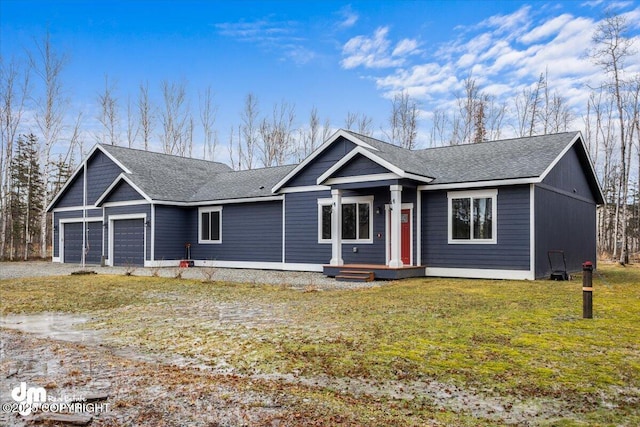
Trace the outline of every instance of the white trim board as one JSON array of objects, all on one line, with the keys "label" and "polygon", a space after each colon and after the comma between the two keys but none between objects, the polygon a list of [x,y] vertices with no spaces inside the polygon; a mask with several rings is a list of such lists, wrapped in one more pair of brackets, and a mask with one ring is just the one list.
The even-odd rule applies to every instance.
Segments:
[{"label": "white trim board", "polygon": [[436,267],[426,267],[425,272],[426,276],[439,277],[467,278],[484,279],[520,280],[534,280],[535,278],[531,271],[527,270],[513,270],[491,269],[450,268]]},{"label": "white trim board", "polygon": [[259,269],[289,271],[298,271],[323,272],[323,264],[299,263],[264,262],[240,261],[208,260],[195,260],[194,263],[196,267],[209,267],[232,268],[250,269],[254,270]]}]

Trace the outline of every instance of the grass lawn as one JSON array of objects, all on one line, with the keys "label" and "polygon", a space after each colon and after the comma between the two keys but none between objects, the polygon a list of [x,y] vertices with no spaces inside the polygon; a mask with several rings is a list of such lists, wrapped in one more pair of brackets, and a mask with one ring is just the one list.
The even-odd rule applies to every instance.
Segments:
[{"label": "grass lawn", "polygon": [[[306,382],[291,382],[288,392],[300,398],[299,412],[334,424],[337,416],[346,424],[373,425],[419,425],[427,423],[450,425],[502,425],[508,421],[501,412],[517,413],[537,425],[640,425],[640,267],[602,265],[594,275],[594,319],[582,319],[582,278],[567,282],[538,281],[534,282],[422,278],[391,283],[381,287],[348,291],[296,291],[287,287],[125,276],[76,276],[0,281],[1,314],[48,312],[88,313],[95,320],[86,327],[106,330],[108,343],[115,346],[131,346],[145,353],[175,355],[222,370],[267,379],[283,375]],[[473,407],[487,401],[499,403],[504,411],[474,411]],[[436,383],[450,399],[435,399],[433,394],[420,393]],[[318,387],[301,387],[316,382]]]}]

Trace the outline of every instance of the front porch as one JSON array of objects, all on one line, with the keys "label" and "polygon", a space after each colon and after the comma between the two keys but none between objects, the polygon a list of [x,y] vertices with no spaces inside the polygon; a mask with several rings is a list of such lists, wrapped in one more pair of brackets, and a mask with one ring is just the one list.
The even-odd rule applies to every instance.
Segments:
[{"label": "front porch", "polygon": [[393,280],[416,277],[425,277],[425,266],[412,266],[390,267],[386,265],[378,264],[346,264],[341,266],[327,265],[323,265],[323,274],[329,277],[333,277],[347,281],[371,281],[365,278],[370,276],[372,280]]}]

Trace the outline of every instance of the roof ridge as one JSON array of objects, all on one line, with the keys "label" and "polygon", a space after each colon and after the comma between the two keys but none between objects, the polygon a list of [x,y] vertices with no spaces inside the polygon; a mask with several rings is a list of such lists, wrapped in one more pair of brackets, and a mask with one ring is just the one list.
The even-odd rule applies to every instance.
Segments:
[{"label": "roof ridge", "polygon": [[476,146],[494,143],[505,142],[517,140],[538,138],[569,134],[576,134],[580,131],[564,131],[566,132],[561,132],[545,134],[528,136],[523,136],[500,139],[478,142],[469,142],[460,144],[452,145],[444,145],[432,147],[429,147],[417,150],[409,150],[415,152],[422,152],[432,150],[441,149],[445,149],[453,147],[459,147]]},{"label": "roof ridge", "polygon": [[102,143],[97,144],[108,150],[111,148],[133,151],[155,155],[165,156],[180,159],[185,159],[195,161],[210,163],[220,164],[231,167],[225,163],[217,161],[197,158],[193,157],[179,156],[179,155],[164,153],[156,151],[144,150],[145,149],[127,147],[121,146]]}]

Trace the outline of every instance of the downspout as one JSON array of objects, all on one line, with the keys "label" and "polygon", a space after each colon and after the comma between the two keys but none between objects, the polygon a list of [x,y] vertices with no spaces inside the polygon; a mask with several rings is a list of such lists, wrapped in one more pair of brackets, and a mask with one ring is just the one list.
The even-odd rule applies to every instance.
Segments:
[{"label": "downspout", "polygon": [[417,248],[416,261],[416,266],[420,266],[422,264],[421,259],[422,236],[421,227],[422,192],[418,187],[416,190],[416,203],[417,207],[416,220],[416,232],[417,236],[416,243]]},{"label": "downspout", "polygon": [[82,244],[82,253],[81,260],[83,269],[85,268],[86,258],[86,253],[87,249],[86,242],[87,225],[86,218],[87,193],[87,164],[85,159],[83,166],[84,170],[83,177],[83,210],[82,225],[83,223],[82,231],[83,229],[82,236],[83,239]]}]

